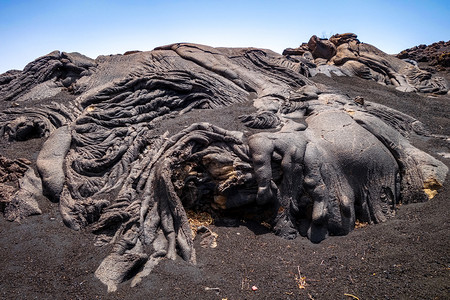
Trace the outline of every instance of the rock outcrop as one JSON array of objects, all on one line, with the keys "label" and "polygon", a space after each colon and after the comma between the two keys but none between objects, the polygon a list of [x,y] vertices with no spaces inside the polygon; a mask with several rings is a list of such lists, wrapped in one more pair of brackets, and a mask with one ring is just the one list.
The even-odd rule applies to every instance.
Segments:
[{"label": "rock outcrop", "polygon": [[[219,48],[183,43],[164,46],[148,52],[133,52],[126,55],[102,56],[93,61],[80,55],[54,52],[31,63],[23,71],[2,75],[0,101],[21,102],[17,107],[7,109],[0,114],[0,133],[11,140],[48,137],[37,159],[37,164],[46,196],[59,203],[64,223],[75,230],[88,227],[97,235],[96,245],[114,244],[112,251],[99,266],[96,275],[113,292],[121,281],[131,278],[134,286],[152,270],[161,258],[175,259],[178,255],[193,264],[197,261],[186,210],[205,211],[218,219],[222,217],[246,218],[270,224],[275,234],[290,239],[302,235],[317,243],[331,235],[346,235],[353,229],[357,220],[369,223],[383,222],[395,215],[396,204],[423,201],[446,179],[447,166],[412,146],[406,138],[411,134],[425,134],[420,121],[392,109],[331,91],[327,87],[315,84],[305,76],[318,69],[309,67],[326,61],[321,67],[333,67],[344,72],[426,91],[435,91],[434,79],[408,81],[405,71],[414,73],[407,63],[384,54],[372,46],[359,43],[354,35],[338,35],[327,41],[313,38],[310,43],[314,51],[283,56],[268,50],[248,48]],[[47,103],[59,95],[65,96],[66,102]]]},{"label": "rock outcrop", "polygon": [[427,46],[423,44],[401,51],[397,56],[398,58],[410,61],[420,62],[424,62],[441,70],[445,70],[450,67],[450,41],[445,42],[441,41]]},{"label": "rock outcrop", "polygon": [[[420,56],[420,59],[425,59],[432,50],[420,51],[423,47],[421,46],[403,52],[396,57],[385,53],[371,45],[360,42],[355,34],[349,33],[334,35],[328,39],[321,39],[316,36],[311,37],[307,44],[303,44],[299,47],[295,49],[289,48],[282,53],[290,60],[296,62],[309,63],[309,73],[313,76],[318,73],[323,73],[329,75],[333,74],[339,76],[355,76],[387,85],[393,85],[399,90],[406,92],[419,91],[417,92],[444,94],[449,91],[449,83],[443,78],[434,76],[429,72],[418,68],[411,59],[406,61],[399,58],[404,58],[414,59]],[[441,49],[439,53],[433,54],[433,63],[445,65],[448,58],[448,52],[446,44],[442,42],[435,44],[428,49]]]},{"label": "rock outcrop", "polygon": [[19,221],[29,216],[42,213],[39,207],[36,199],[42,195],[41,181],[39,177],[36,176],[33,170],[30,166],[31,162],[25,159],[20,159],[12,160],[0,155],[0,211],[3,212],[5,218],[10,221]]}]

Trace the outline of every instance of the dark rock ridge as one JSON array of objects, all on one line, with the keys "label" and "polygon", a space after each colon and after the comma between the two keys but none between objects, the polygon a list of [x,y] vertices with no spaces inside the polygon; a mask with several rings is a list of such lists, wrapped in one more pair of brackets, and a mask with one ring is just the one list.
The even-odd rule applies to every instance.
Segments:
[{"label": "dark rock ridge", "polygon": [[[94,60],[75,54],[54,52],[31,63],[21,72],[8,72],[0,76],[0,101],[11,105],[0,114],[0,134],[11,141],[42,137],[47,138],[35,163],[42,183],[42,193],[53,201],[58,201],[65,225],[76,230],[88,227],[97,235],[96,245],[114,244],[113,249],[96,270],[96,276],[113,292],[119,283],[130,278],[133,286],[138,284],[163,257],[175,259],[178,255],[193,264],[197,261],[186,210],[206,211],[216,218],[246,218],[270,224],[275,234],[291,239],[301,235],[317,243],[330,235],[346,235],[353,229],[356,221],[371,223],[383,222],[394,215],[397,204],[424,201],[433,196],[444,181],[448,170],[444,164],[412,146],[407,139],[411,135],[428,133],[419,121],[398,111],[359,98],[353,99],[306,78],[319,70],[340,70],[349,74],[364,74],[378,80],[425,91],[443,91],[433,78],[410,82],[406,74],[421,71],[366,44],[359,43],[353,34],[333,36],[328,42],[313,37],[310,43],[283,56],[268,50],[249,48],[216,48],[192,44],[172,44],[147,52],[131,52],[126,55],[101,56]],[[34,173],[30,168],[25,175],[31,183]],[[66,101],[52,102],[56,98]]]},{"label": "dark rock ridge", "polygon": [[284,50],[283,55],[293,62],[300,62],[308,66],[309,72],[312,76],[318,73],[331,74],[342,76],[357,76],[369,80],[373,80],[382,84],[395,86],[398,90],[408,92],[419,91],[417,92],[444,94],[449,91],[448,81],[441,77],[433,76],[430,72],[419,69],[415,61],[426,61],[430,60],[433,64],[448,65],[449,59],[449,44],[442,42],[436,43],[428,47],[420,46],[403,51],[396,57],[386,54],[370,44],[361,43],[353,33],[335,34],[328,39],[321,39],[316,36],[312,36],[308,43],[304,43],[299,47],[294,49],[290,48]]},{"label": "dark rock ridge", "polygon": [[407,60],[411,60],[417,62],[425,62],[432,66],[436,67],[439,70],[445,70],[450,67],[450,41],[445,42],[441,41],[430,45],[426,45],[422,44],[402,51],[395,56],[401,59]]}]

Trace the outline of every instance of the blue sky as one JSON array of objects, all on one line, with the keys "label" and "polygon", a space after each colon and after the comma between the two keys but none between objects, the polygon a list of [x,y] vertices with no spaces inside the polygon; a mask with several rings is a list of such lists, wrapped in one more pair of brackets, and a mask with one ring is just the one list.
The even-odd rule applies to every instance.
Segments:
[{"label": "blue sky", "polygon": [[22,69],[29,62],[54,50],[70,52],[79,52],[93,58],[102,55],[122,53],[129,50],[150,50],[161,45],[178,42],[191,42],[215,46],[238,47],[247,46],[268,48],[280,53],[287,47],[296,47],[305,42],[314,34],[320,37],[327,37],[336,33],[355,32],[361,42],[369,43],[388,53],[397,53],[402,50],[420,44],[429,44],[442,40],[450,40],[450,0],[430,0],[418,1],[392,0],[388,1],[344,0],[293,1],[289,0],[267,1],[234,1],[148,0],[108,1],[100,0],[82,1],[44,1],[0,0],[0,74],[10,69]]}]

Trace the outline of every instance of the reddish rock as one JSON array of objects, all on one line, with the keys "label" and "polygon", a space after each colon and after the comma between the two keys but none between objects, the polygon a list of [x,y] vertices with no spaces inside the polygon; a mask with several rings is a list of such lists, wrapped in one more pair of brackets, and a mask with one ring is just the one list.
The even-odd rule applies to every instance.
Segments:
[{"label": "reddish rock", "polygon": [[328,40],[326,39],[320,39],[315,35],[313,35],[310,39],[308,43],[308,46],[314,58],[323,58],[328,60],[332,58],[336,53],[336,49],[335,45]]},{"label": "reddish rock", "polygon": [[304,43],[299,47],[297,48],[288,48],[283,51],[282,55],[286,56],[289,55],[296,55],[301,56],[305,53],[310,51],[308,44]]},{"label": "reddish rock", "polygon": [[345,33],[343,34],[336,34],[331,37],[330,37],[329,41],[331,42],[337,47],[342,44],[347,43],[348,43],[351,41],[356,40],[359,44],[359,40],[357,39],[357,35],[353,33]]}]

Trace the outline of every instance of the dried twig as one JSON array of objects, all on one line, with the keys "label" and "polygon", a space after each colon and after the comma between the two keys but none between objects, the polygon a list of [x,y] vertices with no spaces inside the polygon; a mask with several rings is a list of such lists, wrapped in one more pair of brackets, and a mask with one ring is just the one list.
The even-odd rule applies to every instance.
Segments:
[{"label": "dried twig", "polygon": [[357,296],[351,294],[345,293],[344,296],[352,297],[353,299],[360,300]]},{"label": "dried twig", "polygon": [[211,215],[206,212],[195,212],[191,210],[187,210],[186,213],[191,229],[193,237],[195,237],[197,233],[197,228],[201,226],[203,226],[207,227],[213,223],[213,219]]},{"label": "dried twig", "polygon": [[306,281],[306,276],[301,276],[301,274],[299,266],[298,267],[298,275],[295,275],[295,280],[297,283],[299,289],[305,289],[307,284]]},{"label": "dried twig", "polygon": [[244,277],[243,276],[241,283],[241,290],[244,290],[244,288],[247,289],[250,287],[250,280],[248,278]]}]

